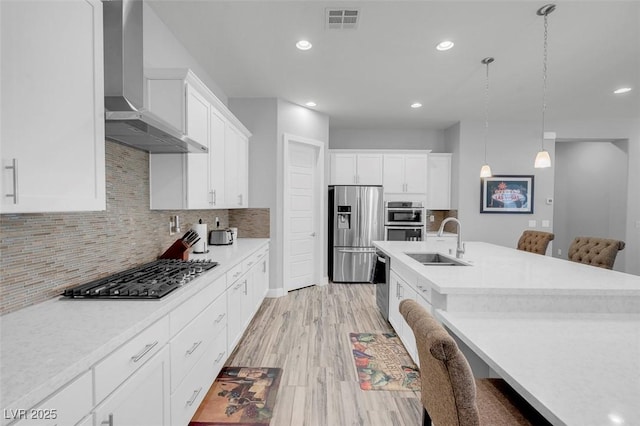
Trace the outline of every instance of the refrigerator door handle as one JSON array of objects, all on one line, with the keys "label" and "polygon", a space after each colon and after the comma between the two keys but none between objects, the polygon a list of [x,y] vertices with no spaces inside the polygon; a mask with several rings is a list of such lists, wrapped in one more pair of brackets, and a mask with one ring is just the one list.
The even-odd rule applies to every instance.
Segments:
[{"label": "refrigerator door handle", "polygon": [[376,253],[376,250],[374,249],[338,249],[338,252],[341,253],[361,253],[363,254]]}]

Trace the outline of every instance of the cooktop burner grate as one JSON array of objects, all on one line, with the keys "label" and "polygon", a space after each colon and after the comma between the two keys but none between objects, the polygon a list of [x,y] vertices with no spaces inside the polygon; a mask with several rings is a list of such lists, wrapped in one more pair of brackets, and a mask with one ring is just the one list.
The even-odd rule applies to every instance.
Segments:
[{"label": "cooktop burner grate", "polygon": [[121,299],[158,299],[163,297],[179,287],[185,284],[218,265],[218,262],[200,260],[196,261],[185,261],[169,259],[161,259],[145,264],[81,285],[66,289],[62,295],[71,298],[98,298]]}]

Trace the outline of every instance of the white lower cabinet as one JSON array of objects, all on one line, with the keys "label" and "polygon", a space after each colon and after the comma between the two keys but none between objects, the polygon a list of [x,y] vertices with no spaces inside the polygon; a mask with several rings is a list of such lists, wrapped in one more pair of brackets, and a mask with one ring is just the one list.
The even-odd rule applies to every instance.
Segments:
[{"label": "white lower cabinet", "polygon": [[[37,406],[24,413],[23,420],[17,422],[12,426],[41,426],[74,425],[90,413],[92,406],[92,379],[91,372],[87,371],[53,396]],[[92,424],[92,417],[88,416],[90,422],[87,424]]]},{"label": "white lower cabinet", "polygon": [[169,339],[169,318],[165,316],[130,340],[108,356],[94,367],[95,386],[96,402],[100,402],[146,362],[152,355],[160,350],[165,346]]},{"label": "white lower cabinet", "polygon": [[419,298],[416,291],[395,272],[391,269],[390,279],[389,298],[390,302],[389,311],[389,321],[400,338],[412,359],[417,363],[418,361],[417,352],[417,348],[412,330],[404,319],[399,310],[399,306],[401,301],[406,299],[419,300]]},{"label": "white lower cabinet", "polygon": [[269,287],[269,247],[265,245],[235,264],[222,276],[210,281],[198,292],[113,351],[82,374],[58,389],[27,413],[11,426],[67,426],[187,426],[212,384],[262,302]]},{"label": "white lower cabinet", "polygon": [[221,369],[228,355],[226,345],[226,329],[218,332],[211,343],[203,349],[203,354],[171,396],[171,415],[172,425],[177,426],[187,425],[207,393],[212,383]]},{"label": "white lower cabinet", "polygon": [[[226,300],[222,295],[212,303],[195,319],[176,336],[170,341],[171,355],[171,387],[172,393],[177,388],[187,374],[203,355],[203,354],[212,343],[215,337],[223,331],[226,336]],[[224,346],[226,350],[226,340]]]},{"label": "white lower cabinet", "polygon": [[170,425],[169,387],[170,365],[169,349],[165,346],[142,366],[115,391],[95,409],[95,417],[96,425],[121,426],[166,426]]},{"label": "white lower cabinet", "polygon": [[228,287],[227,292],[228,327],[227,331],[228,337],[228,352],[231,353],[233,349],[239,341],[244,330],[246,316],[245,314],[248,310],[246,303],[247,276],[243,275]]}]

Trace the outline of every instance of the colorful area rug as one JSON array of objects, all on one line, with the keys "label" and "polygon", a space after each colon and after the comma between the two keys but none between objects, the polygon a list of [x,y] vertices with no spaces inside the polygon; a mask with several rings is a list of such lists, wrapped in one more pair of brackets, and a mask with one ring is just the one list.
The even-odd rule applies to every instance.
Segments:
[{"label": "colorful area rug", "polygon": [[269,426],[283,369],[277,368],[225,367],[217,377],[188,426],[236,425]]},{"label": "colorful area rug", "polygon": [[361,390],[385,390],[420,391],[419,370],[406,351],[398,336],[392,332],[379,334],[375,333],[349,333],[350,339],[353,349],[352,350]]}]

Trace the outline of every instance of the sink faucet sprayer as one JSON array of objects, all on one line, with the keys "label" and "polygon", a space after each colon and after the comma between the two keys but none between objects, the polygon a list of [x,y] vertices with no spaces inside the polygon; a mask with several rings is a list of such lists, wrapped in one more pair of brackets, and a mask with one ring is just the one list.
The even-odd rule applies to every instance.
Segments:
[{"label": "sink faucet sprayer", "polygon": [[452,221],[457,223],[457,239],[456,258],[461,258],[465,252],[465,246],[462,241],[461,232],[461,225],[460,221],[456,218],[452,217],[447,217],[449,218],[444,219],[439,228],[437,235],[440,238],[443,234],[445,224]]}]

